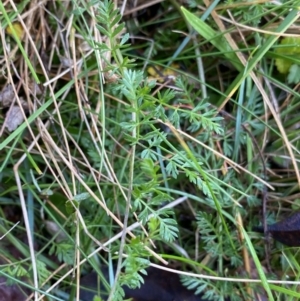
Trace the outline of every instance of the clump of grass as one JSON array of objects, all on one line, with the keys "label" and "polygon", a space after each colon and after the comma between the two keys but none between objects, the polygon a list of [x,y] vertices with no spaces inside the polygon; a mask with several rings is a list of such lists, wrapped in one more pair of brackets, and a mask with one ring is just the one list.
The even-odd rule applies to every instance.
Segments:
[{"label": "clump of grass", "polygon": [[[250,300],[260,295],[269,299],[300,297],[296,285],[298,277],[297,251],[272,243],[270,252],[261,236],[250,231],[258,222],[277,220],[285,211],[298,210],[298,186],[300,182],[297,160],[298,91],[286,83],[285,75],[278,73],[273,61],[278,57],[281,36],[291,33],[298,25],[295,4],[289,1],[282,5],[263,3],[258,4],[229,2],[225,4],[191,1],[182,9],[176,1],[163,2],[152,9],[149,1],[147,11],[123,5],[119,11],[111,1],[88,3],[77,1],[56,1],[41,5],[34,2],[22,2],[16,7],[11,1],[0,5],[2,23],[7,32],[1,31],[3,68],[2,93],[0,192],[1,233],[6,233],[1,274],[16,280],[25,275],[37,301],[42,293],[50,298],[79,299],[80,275],[94,270],[101,274],[100,267],[109,266],[111,275],[116,266],[116,280],[108,289],[109,300],[122,300],[124,296],[123,286],[139,287],[147,267],[155,262],[163,265],[172,259],[183,270],[202,277],[182,279],[184,284],[212,300]],[[20,107],[20,125],[10,132],[6,125],[8,110],[14,106]],[[17,220],[8,217],[8,209],[20,214],[21,222],[13,231],[7,232]],[[61,282],[67,283],[72,273],[78,289],[66,290]],[[10,85],[12,96],[4,107],[3,92]],[[22,260],[10,253],[11,244],[21,254]],[[284,281],[275,285],[270,282],[271,277]],[[287,59],[297,65],[299,59],[295,56]],[[287,276],[295,282],[284,282]]]}]

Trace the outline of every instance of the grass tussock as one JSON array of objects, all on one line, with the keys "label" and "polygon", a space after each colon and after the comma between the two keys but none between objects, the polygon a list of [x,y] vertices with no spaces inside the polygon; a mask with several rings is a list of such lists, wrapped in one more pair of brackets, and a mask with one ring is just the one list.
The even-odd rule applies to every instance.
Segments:
[{"label": "grass tussock", "polygon": [[79,300],[81,276],[107,267],[116,281],[107,285],[107,299],[124,300],[123,286],[139,287],[148,266],[157,264],[181,271],[183,284],[212,300],[261,300],[299,300],[299,249],[284,246],[253,231],[253,226],[271,224],[299,210],[299,186],[300,182],[298,141],[299,115],[299,38],[298,1],[226,1],[107,1],[10,1],[0,2],[1,31],[0,66],[0,212],[1,258],[0,275],[31,289],[34,300],[40,300],[45,294],[49,300]]}]

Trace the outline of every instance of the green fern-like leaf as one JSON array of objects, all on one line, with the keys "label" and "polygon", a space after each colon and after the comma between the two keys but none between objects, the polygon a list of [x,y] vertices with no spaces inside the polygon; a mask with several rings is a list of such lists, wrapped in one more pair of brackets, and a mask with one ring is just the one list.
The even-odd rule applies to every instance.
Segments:
[{"label": "green fern-like leaf", "polygon": [[201,91],[197,90],[185,80],[181,77],[178,77],[176,81],[176,85],[181,91],[177,93],[178,100],[182,103],[188,103],[193,109],[190,110],[186,109],[180,109],[180,117],[188,120],[190,124],[188,128],[189,131],[193,132],[197,131],[201,128],[206,129],[204,130],[214,131],[215,133],[220,135],[224,133],[223,126],[219,123],[224,118],[217,116],[217,111],[213,108],[212,108],[205,98],[199,101],[199,96]]},{"label": "green fern-like leaf", "polygon": [[117,285],[115,289],[113,297],[113,301],[122,301],[124,300],[125,294],[124,290],[121,285],[117,284]]},{"label": "green fern-like leaf", "polygon": [[51,274],[50,270],[49,272],[48,270],[45,263],[39,260],[37,260],[37,266],[39,279],[39,283],[44,283],[46,279],[48,279]]},{"label": "green fern-like leaf", "polygon": [[60,262],[64,262],[68,264],[73,264],[74,260],[74,246],[75,245],[63,242],[58,244],[53,244],[49,252],[49,255],[55,254]]},{"label": "green fern-like leaf", "polygon": [[181,278],[180,278],[183,285],[185,286],[190,290],[196,290],[195,293],[196,294],[202,293],[206,290],[208,286],[208,282],[202,279],[188,276],[181,276]]},{"label": "green fern-like leaf", "polygon": [[172,160],[170,161],[169,162],[166,167],[166,171],[169,177],[170,176],[171,176],[176,179],[179,173],[177,166],[177,164]]},{"label": "green fern-like leaf", "polygon": [[143,172],[144,172],[146,176],[154,180],[154,181],[157,180],[157,174],[160,168],[155,164],[151,158],[146,158],[148,159],[143,159],[141,163],[141,168]]},{"label": "green fern-like leaf", "polygon": [[218,233],[217,229],[216,228],[216,221],[213,215],[205,212],[198,212],[196,216],[197,222],[198,227],[201,229],[201,238],[204,242],[209,243],[213,242],[217,237],[216,233]]},{"label": "green fern-like leaf", "polygon": [[117,24],[121,21],[122,17],[117,9],[114,9],[114,5],[112,1],[105,0],[99,2],[99,13],[97,16],[98,22],[96,26],[98,27],[99,31],[109,38],[112,39],[115,37],[124,29],[125,25],[123,24]]}]

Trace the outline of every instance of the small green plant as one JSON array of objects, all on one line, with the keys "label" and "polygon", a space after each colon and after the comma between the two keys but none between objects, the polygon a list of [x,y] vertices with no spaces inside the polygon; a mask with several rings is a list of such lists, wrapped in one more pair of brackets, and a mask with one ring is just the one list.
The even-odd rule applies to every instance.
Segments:
[{"label": "small green plant", "polygon": [[[299,280],[298,252],[273,243],[269,255],[263,238],[250,230],[264,218],[278,220],[284,211],[298,210],[297,196],[299,191],[298,153],[299,93],[290,85],[297,82],[297,37],[278,38],[294,26],[299,26],[297,3],[288,0],[280,6],[274,3],[222,2],[216,1],[203,10],[204,1],[189,1],[189,6],[180,8],[177,1],[165,1],[136,13],[126,6],[118,9],[113,1],[74,1],[50,1],[44,9],[24,0],[15,9],[12,4],[0,4],[1,24],[8,27],[7,35],[3,35],[0,52],[3,62],[0,96],[1,115],[0,168],[0,232],[11,229],[10,212],[24,221],[5,236],[1,274],[12,280],[26,276],[36,296],[45,293],[50,298],[81,299],[75,287],[67,291],[61,280],[67,284],[70,273],[80,284],[80,277],[93,271],[101,275],[107,266],[112,276],[105,288],[99,284],[93,300],[102,300],[107,286],[108,300],[119,301],[126,299],[124,288],[136,289],[143,285],[148,266],[154,263],[165,264],[168,260],[181,270],[191,271],[204,277],[182,277],[182,283],[208,300],[243,300],[300,298],[295,283],[269,284],[270,278]],[[22,121],[13,131],[7,124],[9,107],[20,110]],[[32,15],[32,22],[20,22],[29,10]],[[12,244],[19,255],[9,252]],[[269,264],[273,270],[265,271]]]}]

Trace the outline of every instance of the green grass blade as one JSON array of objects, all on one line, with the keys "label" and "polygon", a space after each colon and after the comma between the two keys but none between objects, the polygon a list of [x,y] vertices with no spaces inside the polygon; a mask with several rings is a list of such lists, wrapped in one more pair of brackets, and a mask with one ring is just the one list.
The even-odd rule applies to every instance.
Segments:
[{"label": "green grass blade", "polygon": [[21,43],[21,41],[17,34],[15,29],[11,22],[11,21],[8,15],[7,14],[2,2],[1,0],[0,3],[0,10],[2,13],[9,27],[12,32],[14,38],[22,54],[26,63],[32,74],[32,75],[38,85],[40,82],[40,81],[32,65],[24,48]]},{"label": "green grass blade", "polygon": [[241,229],[245,238],[246,242],[251,254],[252,258],[254,262],[259,276],[262,282],[262,285],[266,292],[268,296],[268,300],[270,301],[274,300],[271,290],[270,285],[268,282],[262,266],[258,257],[251,241],[247,233],[243,227],[241,225]]},{"label": "green grass blade", "polygon": [[298,293],[294,291],[291,289],[287,289],[273,284],[269,284],[269,287],[275,291],[277,291],[287,296],[292,296],[297,298],[300,299],[300,293]]},{"label": "green grass blade", "polygon": [[32,122],[44,111],[53,103],[53,99],[50,99],[45,103],[34,113],[29,117],[28,117],[27,121],[25,121],[14,131],[1,143],[0,144],[0,150],[1,150],[5,147],[15,138],[20,135],[20,133],[24,131],[27,126],[27,123],[31,123]]},{"label": "green grass blade", "polygon": [[243,70],[243,66],[240,62],[235,52],[225,38],[224,39],[223,33],[219,33],[215,31],[208,25],[202,20],[184,8],[182,6],[181,9],[186,18],[193,28],[202,36],[216,47],[234,66],[237,70],[241,72]]},{"label": "green grass blade", "polygon": [[[268,51],[274,44],[278,39],[280,35],[271,35],[265,42],[263,47],[259,48],[258,50],[248,62],[248,67],[246,72],[245,73],[241,72],[239,74],[228,88],[225,94],[228,95],[232,95],[240,86],[242,82],[250,73],[255,67],[263,58],[264,56]],[[298,18],[298,10],[294,9],[295,10],[292,10],[279,26],[275,29],[275,32],[280,33],[284,33]],[[222,103],[225,98],[222,98],[221,103]]]}]

